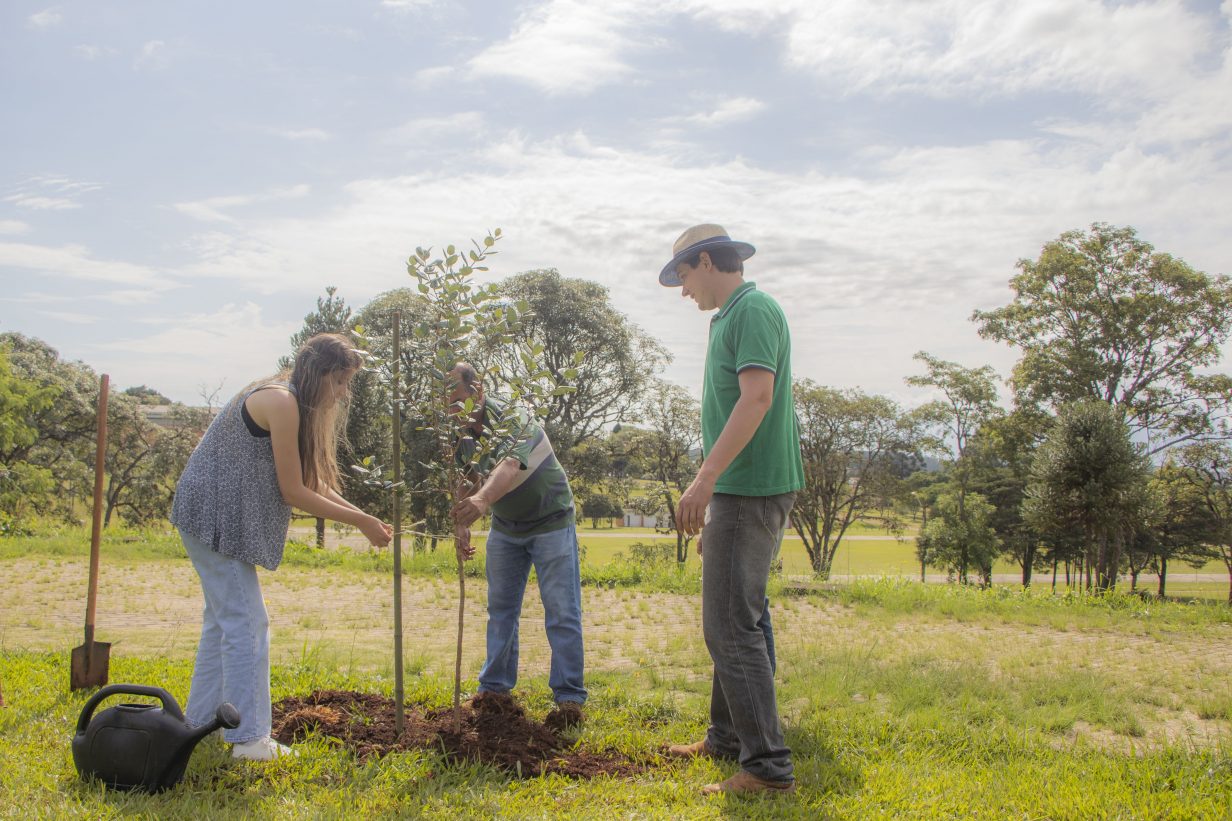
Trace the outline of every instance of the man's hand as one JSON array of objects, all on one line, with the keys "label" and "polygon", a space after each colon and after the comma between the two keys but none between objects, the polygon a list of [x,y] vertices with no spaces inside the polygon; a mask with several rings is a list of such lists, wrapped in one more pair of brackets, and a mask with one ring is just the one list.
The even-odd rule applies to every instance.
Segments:
[{"label": "man's hand", "polygon": [[455,545],[456,550],[461,559],[465,561],[471,559],[475,555],[476,549],[471,543],[471,530],[467,527],[455,525],[454,531]]},{"label": "man's hand", "polygon": [[700,533],[705,522],[705,514],[714,492],[714,481],[703,474],[699,473],[681,497],[677,507],[677,524],[684,533],[691,536]]},{"label": "man's hand", "polygon": [[470,525],[488,512],[490,505],[481,492],[463,499],[455,504],[451,511],[454,521],[457,526],[469,528]]},{"label": "man's hand", "polygon": [[698,556],[703,556],[703,537],[704,531],[699,533],[697,537],[696,548],[696,552]]}]

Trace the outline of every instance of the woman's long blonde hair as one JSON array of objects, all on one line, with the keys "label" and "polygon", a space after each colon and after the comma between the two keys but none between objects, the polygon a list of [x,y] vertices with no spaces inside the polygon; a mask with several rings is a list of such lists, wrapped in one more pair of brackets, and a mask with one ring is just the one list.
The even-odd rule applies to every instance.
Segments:
[{"label": "woman's long blonde hair", "polygon": [[336,454],[338,444],[343,435],[349,403],[349,393],[339,401],[330,401],[327,378],[340,371],[355,371],[361,366],[362,360],[353,343],[343,334],[318,334],[307,340],[296,354],[292,370],[283,376],[295,389],[300,412],[298,443],[305,487],[318,491],[340,488]]}]

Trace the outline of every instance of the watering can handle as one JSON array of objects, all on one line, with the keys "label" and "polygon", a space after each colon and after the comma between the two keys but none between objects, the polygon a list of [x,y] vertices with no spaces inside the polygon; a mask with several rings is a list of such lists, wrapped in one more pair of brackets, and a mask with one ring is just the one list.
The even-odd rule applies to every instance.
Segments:
[{"label": "watering can handle", "polygon": [[126,694],[146,696],[158,699],[162,703],[164,711],[179,720],[183,721],[184,717],[175,699],[163,688],[143,685],[121,684],[116,684],[103,687],[91,697],[83,709],[78,721],[76,732],[80,734],[84,733],[87,725],[95,709],[104,699],[113,695]]}]

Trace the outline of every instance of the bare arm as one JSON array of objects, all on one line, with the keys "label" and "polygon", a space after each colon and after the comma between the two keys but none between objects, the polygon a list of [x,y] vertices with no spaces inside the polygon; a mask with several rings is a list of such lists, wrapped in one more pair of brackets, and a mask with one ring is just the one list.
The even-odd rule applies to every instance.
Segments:
[{"label": "bare arm", "polygon": [[500,462],[472,493],[455,504],[452,512],[456,523],[468,527],[488,512],[492,504],[504,496],[509,490],[522,467],[520,462],[513,458],[506,458]]},{"label": "bare arm", "polygon": [[356,526],[374,545],[385,546],[392,536],[390,526],[348,504],[329,489],[325,489],[343,503],[304,485],[298,441],[299,411],[295,397],[287,390],[269,389],[253,393],[248,400],[248,411],[255,422],[270,431],[276,472],[281,495],[287,503],[314,516],[342,522]]},{"label": "bare arm", "polygon": [[681,497],[677,510],[678,523],[683,531],[690,535],[700,532],[704,523],[705,512],[713,495],[717,480],[741,451],[748,445],[772,404],[775,374],[762,368],[748,367],[738,374],[740,395],[723,429],[695,478]]}]

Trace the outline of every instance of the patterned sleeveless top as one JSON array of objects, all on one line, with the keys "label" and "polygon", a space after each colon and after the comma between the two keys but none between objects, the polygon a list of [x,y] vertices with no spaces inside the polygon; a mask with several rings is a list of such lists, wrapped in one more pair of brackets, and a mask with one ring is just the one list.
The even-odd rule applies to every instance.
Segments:
[{"label": "patterned sleeveless top", "polygon": [[[267,384],[237,396],[215,418],[191,456],[177,484],[170,521],[181,531],[211,546],[218,553],[272,570],[281,562],[291,516],[291,508],[282,498],[275,469],[271,438],[252,436],[242,417],[244,402],[254,391],[271,386]],[[294,387],[284,383],[269,383],[290,389],[294,393]]]}]

